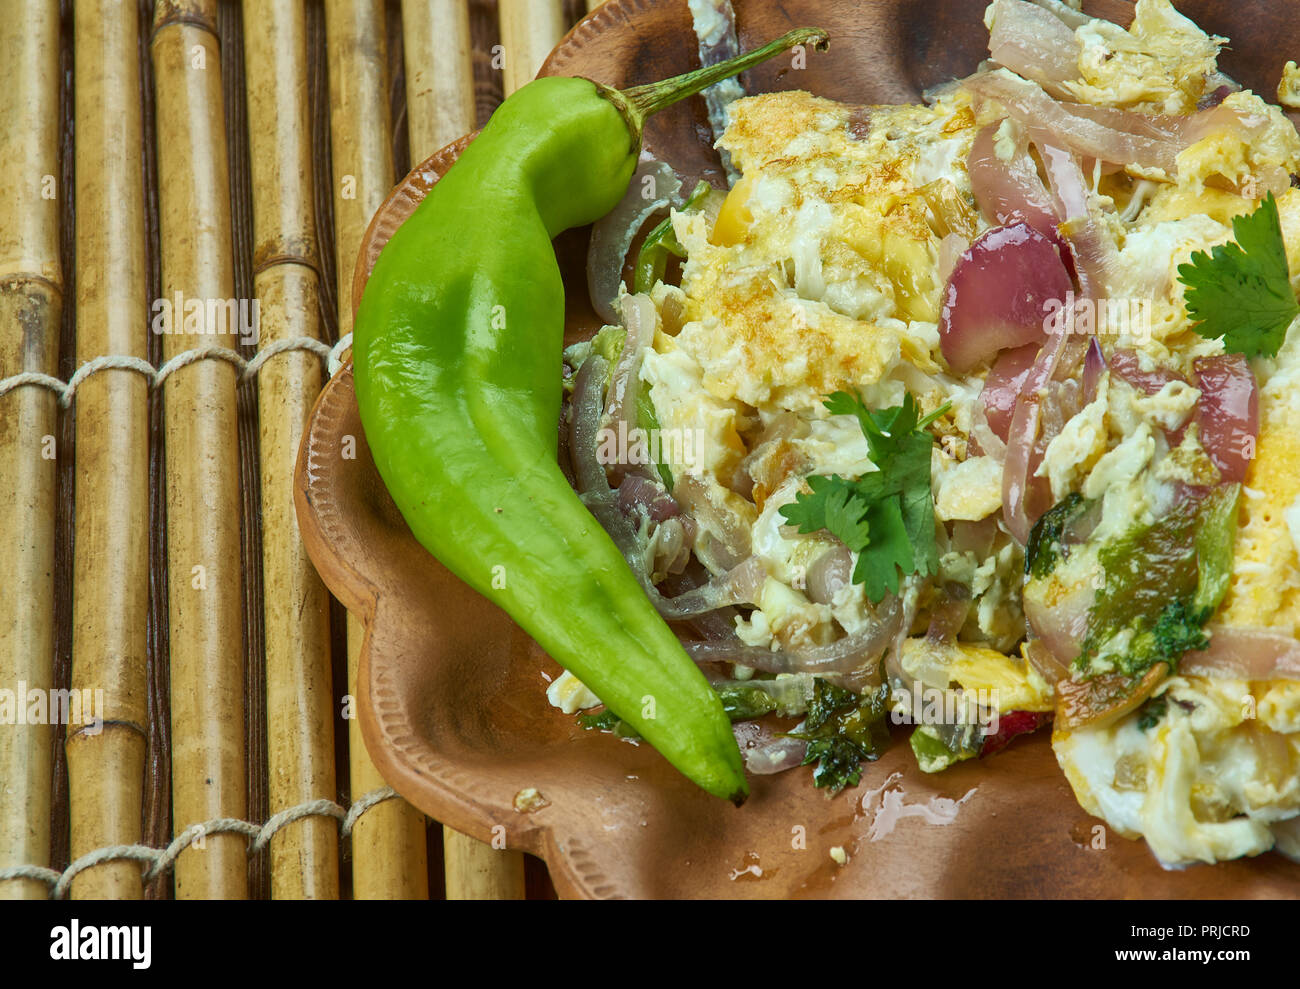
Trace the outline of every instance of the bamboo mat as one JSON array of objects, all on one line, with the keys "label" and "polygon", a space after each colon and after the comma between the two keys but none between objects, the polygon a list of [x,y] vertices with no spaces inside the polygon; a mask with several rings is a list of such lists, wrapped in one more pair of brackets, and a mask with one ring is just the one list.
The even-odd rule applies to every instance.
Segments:
[{"label": "bamboo mat", "polygon": [[73,689],[89,706],[29,719],[0,703],[0,898],[553,898],[542,862],[444,830],[385,789],[345,711],[354,691],[360,630],[320,583],[298,538],[291,493],[292,468],[307,415],[351,326],[350,281],[358,244],[373,212],[410,165],[483,122],[507,92],[524,83],[588,5],[566,0],[9,0],[0,29],[0,542],[10,572],[0,602],[0,689],[15,699]]}]

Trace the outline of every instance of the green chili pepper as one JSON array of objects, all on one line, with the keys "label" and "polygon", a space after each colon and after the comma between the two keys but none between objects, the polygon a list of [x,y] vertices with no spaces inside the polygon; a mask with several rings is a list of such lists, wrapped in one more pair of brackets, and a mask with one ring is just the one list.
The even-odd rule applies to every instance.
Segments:
[{"label": "green chili pepper", "polygon": [[[639,251],[635,267],[634,290],[639,293],[649,292],[665,275],[668,253],[682,259],[686,254],[675,234],[670,215],[657,224],[646,237]],[[680,212],[689,212],[699,207],[712,191],[712,186],[706,181],[701,181],[684,204]]]},{"label": "green chili pepper", "polygon": [[825,47],[826,32],[804,28],[739,58],[659,83],[618,92],[581,78],[547,77],[528,83],[507,100],[381,252],[365,289],[354,327],[353,358],[360,415],[378,471],[417,539],[459,577],[500,606],[685,775],[710,793],[739,802],[747,795],[742,760],[721,702],[639,586],[619,550],[570,488],[557,464],[557,424],[560,414],[564,287],[550,240],[563,230],[595,221],[620,201],[634,172],[646,116],[799,43]]}]

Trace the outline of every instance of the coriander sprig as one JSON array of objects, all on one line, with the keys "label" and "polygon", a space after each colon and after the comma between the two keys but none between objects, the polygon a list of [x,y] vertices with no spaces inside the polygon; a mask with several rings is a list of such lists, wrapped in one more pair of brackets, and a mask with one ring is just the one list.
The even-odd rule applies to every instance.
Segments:
[{"label": "coriander sprig", "polygon": [[938,566],[934,509],[931,493],[931,449],[934,439],[925,429],[950,408],[948,403],[922,419],[917,403],[909,393],[899,407],[870,411],[857,395],[837,391],[823,402],[830,413],[855,415],[868,442],[869,455],[878,470],[853,480],[836,475],[810,475],[806,480],[810,491],[797,494],[795,502],[780,507],[781,515],[802,534],[826,529],[859,556],[851,580],[863,586],[873,603],[898,590],[901,575],[934,573]]},{"label": "coriander sprig", "polygon": [[1222,338],[1226,350],[1248,356],[1275,357],[1300,309],[1290,283],[1290,274],[1276,200],[1271,191],[1255,212],[1233,218],[1234,241],[1213,248],[1211,253],[1195,251],[1188,262],[1178,266],[1179,281],[1186,286],[1185,303],[1188,316],[1197,321],[1193,328],[1204,338]]}]

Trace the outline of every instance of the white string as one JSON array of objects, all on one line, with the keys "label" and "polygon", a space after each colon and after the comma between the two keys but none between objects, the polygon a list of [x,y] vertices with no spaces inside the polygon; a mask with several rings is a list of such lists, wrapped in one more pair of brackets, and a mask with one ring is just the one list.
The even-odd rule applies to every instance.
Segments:
[{"label": "white string", "polygon": [[70,407],[77,388],[85,379],[98,372],[111,369],[136,371],[148,378],[150,389],[159,389],[170,375],[181,368],[205,359],[223,360],[236,366],[240,373],[239,383],[251,381],[271,357],[290,351],[308,351],[327,361],[327,372],[332,378],[342,366],[341,354],[351,346],[352,334],[348,333],[331,347],[314,338],[302,336],[273,342],[262,348],[250,361],[228,347],[213,345],[188,350],[176,355],[156,369],[149,362],[137,357],[121,355],[106,355],[94,358],[81,366],[66,383],[55,377],[37,372],[22,372],[0,380],[0,397],[25,385],[42,387],[56,393],[61,408]]},{"label": "white string", "polygon": [[26,879],[42,882],[51,887],[50,899],[65,899],[74,878],[83,871],[109,861],[130,860],[149,865],[142,873],[142,881],[147,883],[171,869],[180,853],[198,840],[214,834],[235,833],[250,839],[248,853],[251,857],[266,848],[275,833],[294,822],[312,816],[329,817],[340,823],[342,836],[349,837],[358,819],[369,809],[380,803],[398,796],[391,787],[385,786],[362,795],[346,810],[335,802],[325,799],[312,800],[277,813],[261,826],[235,818],[220,818],[190,826],[179,834],[163,849],[137,844],[102,847],[79,857],[62,872],[40,866],[28,865],[0,869],[0,883],[11,880]]},{"label": "white string", "polygon": [[[65,899],[74,878],[81,872],[109,861],[128,860],[149,864],[142,877],[145,883],[170,870],[179,854],[197,840],[211,834],[236,833],[251,839],[248,855],[255,855],[268,845],[273,835],[285,826],[309,816],[327,816],[341,823],[342,837],[349,837],[358,818],[374,805],[397,796],[391,787],[382,787],[358,798],[347,811],[331,800],[313,800],[275,814],[262,826],[234,818],[219,818],[184,829],[164,850],[142,845],[116,845],[93,850],[71,863],[62,873],[45,867],[28,865],[0,869],[0,882],[27,878],[51,886],[51,899]],[[276,341],[263,348],[249,361],[228,347],[212,345],[179,353],[157,369],[141,358],[124,355],[102,355],[83,364],[66,383],[55,377],[37,372],[22,372],[0,380],[0,397],[23,386],[42,387],[56,393],[61,408],[69,408],[79,385],[94,373],[110,369],[133,370],[147,377],[151,389],[158,389],[174,371],[207,358],[223,360],[239,368],[241,384],[251,380],[272,357],[289,351],[306,350],[325,360],[330,378],[342,368],[341,354],[352,345],[352,333],[347,334],[331,347],[314,338],[304,336]]]}]

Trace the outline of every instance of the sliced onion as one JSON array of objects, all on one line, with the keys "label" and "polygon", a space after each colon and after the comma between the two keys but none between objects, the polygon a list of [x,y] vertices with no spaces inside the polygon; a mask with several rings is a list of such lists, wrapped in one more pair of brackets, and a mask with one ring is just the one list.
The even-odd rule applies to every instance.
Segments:
[{"label": "sliced onion", "polygon": [[[731,0],[692,0],[689,4],[701,67],[707,67],[737,57],[740,53],[735,14]],[[745,90],[739,78],[729,78],[713,85],[703,91],[714,145],[722,139],[727,126],[727,107],[732,101],[745,95]],[[738,176],[725,149],[718,150],[730,184],[734,184]]]},{"label": "sliced onion", "polygon": [[1054,658],[1055,664],[1042,657],[1029,657],[1040,671],[1046,673],[1041,667],[1054,668],[1058,666],[1068,671],[1069,664],[1078,656],[1087,633],[1088,616],[1095,599],[1095,590],[1089,581],[1084,581],[1048,602],[1032,591],[1034,586],[1029,584],[1023,597],[1023,608],[1036,648],[1047,650]]},{"label": "sliced onion", "polygon": [[1185,148],[1214,131],[1225,130],[1248,142],[1260,134],[1268,122],[1260,115],[1245,115],[1223,105],[1185,116],[1143,114],[1131,111],[1056,101],[1036,83],[1004,70],[973,75],[965,81],[966,88],[977,95],[999,102],[1016,121],[1050,135],[1052,143],[1079,155],[1127,166],[1162,169],[1171,176],[1176,175],[1176,156]]},{"label": "sliced onion", "polygon": [[1058,214],[1067,222],[1068,239],[1082,295],[1095,301],[1105,297],[1118,272],[1119,262],[1118,248],[1110,231],[1093,202],[1080,164],[1075,155],[1063,149],[1041,142],[1038,146],[1043,159]]},{"label": "sliced onion", "polygon": [[1020,544],[1024,545],[1034,522],[1051,504],[1051,491],[1047,479],[1035,476],[1047,446],[1056,434],[1047,425],[1050,417],[1060,421],[1061,416],[1049,417],[1052,404],[1060,399],[1052,387],[1053,377],[1057,375],[1067,380],[1073,377],[1086,352],[1087,338],[1060,332],[1051,334],[1024,380],[1008,432],[1007,454],[1003,477],[1003,514],[1008,530]]},{"label": "sliced onion", "polygon": [[1159,392],[1172,381],[1181,381],[1185,383],[1185,379],[1172,369],[1158,366],[1152,371],[1143,370],[1137,353],[1130,349],[1116,350],[1112,355],[1109,364],[1111,372],[1135,389],[1147,395],[1153,395]]},{"label": "sliced onion", "polygon": [[[759,721],[744,721],[733,724],[733,732],[743,757],[746,772],[756,775],[773,775],[802,765],[807,752],[808,741],[773,732],[771,728]],[[802,722],[791,731],[799,731],[803,727]]]},{"label": "sliced onion", "polygon": [[1273,629],[1209,626],[1210,644],[1205,651],[1186,653],[1179,663],[1179,673],[1190,675],[1264,681],[1280,679],[1300,680],[1300,643],[1294,636]]},{"label": "sliced onion", "polygon": [[648,552],[652,560],[651,568],[653,574],[681,573],[690,561],[690,544],[682,518],[671,518],[655,525]]},{"label": "sliced onion", "polygon": [[1019,348],[1004,351],[993,365],[986,378],[980,396],[980,401],[989,427],[1002,443],[1006,443],[1017,400],[1040,349],[1036,344],[1030,344]]},{"label": "sliced onion", "polygon": [[900,595],[901,607],[901,615],[886,657],[885,672],[891,687],[896,685],[910,693],[914,692],[915,681],[903,668],[902,663],[903,646],[911,633],[912,626],[915,620],[920,592],[919,582],[909,578]]},{"label": "sliced onion", "polygon": [[1102,376],[1107,369],[1107,363],[1099,341],[1095,336],[1089,342],[1087,352],[1084,360],[1083,379],[1083,393],[1082,404],[1089,404],[1096,398]]},{"label": "sliced onion", "polygon": [[[637,421],[636,411],[640,382],[639,378],[645,355],[653,343],[656,321],[654,305],[647,295],[638,294],[624,297],[622,319],[626,332],[626,338],[610,379],[602,424],[603,428],[615,430],[617,435],[631,436]],[[655,471],[651,464],[626,464],[622,462],[606,465],[612,479],[617,480],[628,474],[639,473],[649,477]]]},{"label": "sliced onion", "polygon": [[639,512],[651,521],[658,523],[677,517],[681,514],[680,507],[661,483],[638,475],[631,475],[624,479],[617,490],[619,507],[627,516],[632,517]]},{"label": "sliced onion", "polygon": [[1045,335],[1044,322],[1052,300],[1061,305],[1072,288],[1070,277],[1055,245],[1026,222],[1018,221],[983,233],[960,258],[948,282],[939,323],[940,347],[949,366],[960,375],[997,354],[1001,350],[1042,341]]},{"label": "sliced onion", "polygon": [[672,598],[665,597],[655,586],[651,579],[649,555],[652,549],[641,539],[639,527],[633,525],[619,507],[617,494],[611,489],[596,454],[598,426],[602,404],[601,388],[609,362],[599,355],[592,355],[585,361],[576,378],[572,401],[571,452],[579,493],[584,503],[618,547],[644,591],[661,615],[670,620],[683,620],[739,603],[754,603],[761,581],[756,572],[763,566],[757,558],[747,558],[734,568],[703,585]]},{"label": "sliced onion", "polygon": [[1048,684],[1054,686],[1057,682],[1070,676],[1069,663],[1060,661],[1044,641],[1034,638],[1030,638],[1025,647],[1025,654],[1027,661],[1044,679]]},{"label": "sliced onion", "polygon": [[1054,238],[1064,246],[1057,231],[1058,219],[1050,195],[1039,176],[1036,165],[1028,152],[1028,143],[1023,132],[1019,136],[1019,141],[1010,160],[1005,161],[997,155],[995,137],[999,125],[994,124],[981,129],[975,137],[968,158],[968,168],[973,194],[986,219],[995,224],[1006,224],[1022,219],[1045,237]]},{"label": "sliced onion", "polygon": [[1219,468],[1226,482],[1243,481],[1254,455],[1259,428],[1258,389],[1256,379],[1244,356],[1236,353],[1199,358],[1194,361],[1194,373],[1202,393],[1197,412],[1200,441],[1206,452]]},{"label": "sliced onion", "polygon": [[805,647],[793,650],[778,650],[746,645],[739,640],[690,642],[683,644],[688,654],[698,663],[726,662],[777,674],[804,673],[816,675],[865,673],[870,681],[881,657],[895,640],[904,616],[897,597],[892,596],[885,599],[877,613],[877,621],[865,628],[826,645]]},{"label": "sliced onion", "polygon": [[968,450],[970,456],[989,456],[1001,466],[1005,464],[1006,456],[1006,442],[991,429],[987,419],[986,410],[982,403],[978,403],[972,407],[971,426],[968,438]]},{"label": "sliced onion", "polygon": [[954,583],[946,583],[942,589],[939,602],[931,608],[930,621],[925,637],[928,642],[938,645],[951,646],[956,642],[958,633],[965,623],[972,607],[972,602],[969,590],[965,585]]},{"label": "sliced onion", "polygon": [[739,604],[756,604],[766,573],[761,560],[756,557],[751,557],[725,574],[715,577],[702,586],[686,591],[672,598],[666,598],[656,592],[654,600],[657,608],[664,617],[671,620],[687,619],[704,613]]},{"label": "sliced onion", "polygon": [[600,355],[593,354],[586,359],[576,374],[571,402],[570,453],[579,493],[583,495],[612,495],[604,469],[597,459],[600,423],[603,411],[603,382],[609,367],[608,361]]},{"label": "sliced onion", "polygon": [[1052,12],[1021,0],[994,0],[989,42],[990,55],[998,63],[1025,77],[1036,81],[1058,96],[1068,95],[1061,83],[1079,78],[1079,44],[1072,29]]},{"label": "sliced onion", "polygon": [[817,604],[830,604],[838,591],[850,583],[853,566],[851,551],[842,543],[837,543],[833,548],[821,554],[809,565],[806,576],[806,592],[809,599]]},{"label": "sliced onion", "polygon": [[673,496],[699,524],[701,531],[696,546],[697,554],[705,562],[719,569],[727,570],[738,565],[751,555],[750,530],[731,513],[717,509],[710,500],[705,486],[689,474],[675,479]]},{"label": "sliced onion", "polygon": [[[624,264],[632,243],[645,222],[656,213],[684,203],[681,194],[682,182],[670,166],[651,157],[642,156],[624,195],[612,211],[593,225],[587,256],[587,275],[589,296],[597,314],[610,325],[619,322],[616,307]],[[645,190],[653,188],[653,194],[646,199]]]}]

